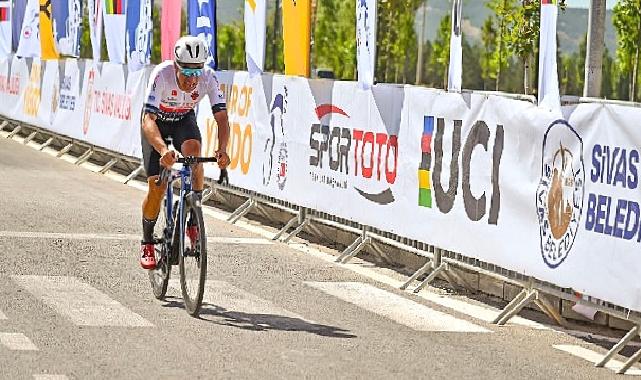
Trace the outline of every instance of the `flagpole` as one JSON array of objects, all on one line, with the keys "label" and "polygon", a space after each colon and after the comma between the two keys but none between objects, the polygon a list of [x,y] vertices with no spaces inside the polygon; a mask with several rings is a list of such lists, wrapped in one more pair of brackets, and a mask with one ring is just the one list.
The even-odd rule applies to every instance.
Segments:
[{"label": "flagpole", "polygon": [[606,5],[606,0],[591,0],[589,12],[589,26],[587,40],[587,46],[585,64],[585,77],[583,93],[583,97],[601,97],[602,65],[605,27]]}]

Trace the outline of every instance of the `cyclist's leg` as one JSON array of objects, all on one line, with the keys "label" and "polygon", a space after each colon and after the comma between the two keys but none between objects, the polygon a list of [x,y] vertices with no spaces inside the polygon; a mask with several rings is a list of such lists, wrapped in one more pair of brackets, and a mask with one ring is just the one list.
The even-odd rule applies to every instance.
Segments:
[{"label": "cyclist's leg", "polygon": [[[202,138],[197,124],[196,115],[192,109],[180,122],[181,125],[173,130],[173,137],[174,145],[180,152],[184,156],[201,156],[201,146]],[[192,166],[192,190],[196,193],[202,193],[204,186],[204,171],[202,163]]]},{"label": "cyclist's leg", "polygon": [[142,139],[143,165],[147,176],[148,190],[142,204],[143,226],[143,241],[148,243],[153,242],[153,229],[160,210],[161,202],[164,195],[165,187],[165,182],[159,186],[155,186],[155,181],[160,173],[160,155],[147,141],[143,134]]}]

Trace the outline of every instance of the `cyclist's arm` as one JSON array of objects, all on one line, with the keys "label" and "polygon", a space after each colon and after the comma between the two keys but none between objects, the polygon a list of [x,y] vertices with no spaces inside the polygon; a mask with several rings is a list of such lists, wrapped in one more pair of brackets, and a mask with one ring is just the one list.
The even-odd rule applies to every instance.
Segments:
[{"label": "cyclist's arm", "polygon": [[223,108],[214,113],[214,117],[216,121],[218,128],[218,151],[227,152],[227,146],[229,138],[229,127],[227,111]]},{"label": "cyclist's arm", "polygon": [[143,123],[142,127],[144,135],[149,144],[153,146],[155,150],[159,153],[161,157],[169,150],[163,139],[156,123],[157,115],[149,112],[145,112],[143,118]]}]

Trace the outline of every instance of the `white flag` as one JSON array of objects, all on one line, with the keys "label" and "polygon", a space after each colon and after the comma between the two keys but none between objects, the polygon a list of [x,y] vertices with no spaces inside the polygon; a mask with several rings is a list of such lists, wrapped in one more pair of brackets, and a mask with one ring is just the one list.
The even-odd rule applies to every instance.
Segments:
[{"label": "white flag", "polygon": [[102,31],[102,0],[88,0],[89,6],[89,15],[90,37],[92,46],[93,60],[94,64],[96,64],[100,61],[101,57]]},{"label": "white flag", "polygon": [[5,57],[10,55],[12,50],[12,6],[11,8],[12,0],[0,0],[0,57]]},{"label": "white flag", "polygon": [[41,48],[39,32],[39,0],[28,0],[27,6],[25,10],[24,19],[22,26],[20,39],[16,55],[20,57],[41,57]]},{"label": "white flag", "polygon": [[450,52],[448,72],[448,90],[453,91],[460,92],[462,87],[462,32],[461,28],[462,20],[462,0],[454,0],[452,8],[452,25],[450,41]]},{"label": "white flag", "polygon": [[266,4],[265,0],[246,0],[245,5],[244,21],[245,29],[245,45],[247,66],[248,70],[251,74],[260,73],[264,70],[265,52],[266,24]]},{"label": "white flag", "polygon": [[374,80],[376,53],[376,25],[377,13],[376,0],[356,0],[356,15],[357,61],[358,83],[359,87],[363,89],[368,89],[373,85]]},{"label": "white flag", "polygon": [[539,106],[543,107],[560,114],[560,101],[558,75],[556,56],[556,28],[558,13],[557,3],[556,0],[541,0],[540,42],[539,55],[539,75],[538,98]]},{"label": "white flag", "polygon": [[125,0],[105,0],[103,7],[103,11],[105,34],[105,38],[107,46],[108,57],[110,62],[121,64],[125,64],[126,50],[126,4]]}]

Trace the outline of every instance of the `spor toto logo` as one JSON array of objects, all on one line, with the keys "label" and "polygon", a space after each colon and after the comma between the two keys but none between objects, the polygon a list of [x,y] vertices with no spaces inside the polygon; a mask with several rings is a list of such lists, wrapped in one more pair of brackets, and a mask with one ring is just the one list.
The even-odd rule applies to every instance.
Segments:
[{"label": "spor toto logo", "polygon": [[583,157],[583,141],[576,131],[565,120],[557,120],[549,126],[543,141],[541,177],[536,195],[537,212],[540,230],[540,243],[543,260],[551,268],[556,268],[566,259],[572,248],[579,227],[583,206],[585,175]]}]

